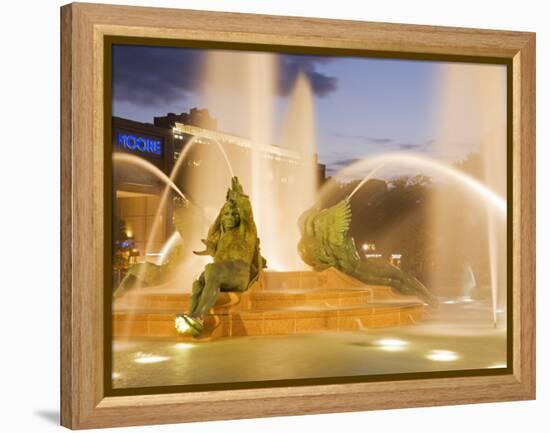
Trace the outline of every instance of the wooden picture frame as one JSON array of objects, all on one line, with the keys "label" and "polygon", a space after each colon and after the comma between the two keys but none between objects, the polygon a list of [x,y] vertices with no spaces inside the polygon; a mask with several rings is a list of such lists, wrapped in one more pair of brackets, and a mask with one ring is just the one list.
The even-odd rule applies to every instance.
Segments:
[{"label": "wooden picture frame", "polygon": [[[61,384],[61,425],[74,429],[352,411],[531,399],[535,398],[535,33],[302,18],[74,3],[61,8]],[[493,375],[432,377],[355,383],[189,392],[146,395],[105,396],[104,382],[106,374],[104,363],[104,234],[105,214],[110,206],[104,202],[105,175],[104,162],[104,40],[113,36],[241,44],[292,47],[298,51],[314,48],[355,50],[359,52],[398,53],[401,57],[450,56],[472,59],[486,57],[503,59],[511,64],[511,151],[512,203],[507,204],[512,216],[512,247],[511,328],[512,366],[503,374]]]}]

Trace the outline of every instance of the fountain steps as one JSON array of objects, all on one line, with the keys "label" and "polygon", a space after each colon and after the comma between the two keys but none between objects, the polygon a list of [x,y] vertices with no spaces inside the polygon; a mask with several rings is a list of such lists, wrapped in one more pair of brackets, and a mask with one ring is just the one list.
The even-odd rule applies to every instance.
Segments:
[{"label": "fountain steps", "polygon": [[[211,314],[205,319],[205,331],[201,339],[208,339],[233,336],[284,335],[306,332],[333,331],[351,331],[411,324],[423,319],[423,303],[414,297],[405,297],[395,294],[391,288],[380,286],[367,286],[332,269],[321,272],[266,272],[261,280],[244,293],[225,292],[221,294]],[[113,336],[118,337],[152,337],[157,338],[170,337],[184,340],[190,338],[178,336],[174,327],[174,315],[185,311],[190,295],[182,293],[153,293],[149,290],[133,291],[116,300],[113,306]]]},{"label": "fountain steps", "polygon": [[[251,291],[249,296],[244,299],[240,296],[240,302],[247,302],[246,308],[255,310],[284,308],[304,306],[311,307],[341,307],[361,305],[373,301],[375,291],[377,300],[394,298],[393,293],[390,288],[383,287],[369,288],[354,290],[314,290],[285,293],[281,291],[261,291],[255,292]],[[123,302],[117,302],[117,310],[132,310],[136,309],[159,310],[169,309],[179,313],[186,309],[190,295],[186,293],[162,294],[144,294],[134,293],[125,296]],[[217,305],[218,312],[225,305],[230,306],[237,295],[228,293],[221,293]]]}]

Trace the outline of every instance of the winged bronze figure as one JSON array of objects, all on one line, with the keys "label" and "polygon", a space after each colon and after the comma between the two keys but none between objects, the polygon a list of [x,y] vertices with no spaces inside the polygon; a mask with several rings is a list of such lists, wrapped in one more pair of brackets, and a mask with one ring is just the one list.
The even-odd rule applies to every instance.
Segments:
[{"label": "winged bronze figure", "polygon": [[401,294],[417,296],[432,307],[437,305],[437,300],[420,281],[382,258],[376,258],[362,259],[358,254],[353,237],[349,233],[352,214],[349,201],[345,199],[331,207],[322,209],[317,205],[304,212],[300,217],[298,223],[301,234],[301,238],[298,244],[298,251],[303,261],[314,269],[319,271],[332,267],[367,284],[390,286]]}]

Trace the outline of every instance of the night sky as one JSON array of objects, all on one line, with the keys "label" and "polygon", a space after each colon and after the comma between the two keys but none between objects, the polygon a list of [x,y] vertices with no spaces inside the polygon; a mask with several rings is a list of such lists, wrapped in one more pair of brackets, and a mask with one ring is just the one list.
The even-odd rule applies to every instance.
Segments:
[{"label": "night sky", "polygon": [[[277,137],[284,111],[299,72],[303,72],[309,79],[314,97],[315,130],[319,160],[327,165],[327,174],[334,174],[341,168],[361,157],[388,152],[414,152],[443,160],[450,163],[464,159],[469,153],[479,151],[481,139],[479,131],[505,127],[505,67],[497,65],[455,64],[442,62],[346,57],[274,54],[277,74],[274,105],[275,109],[275,129],[273,137]],[[135,46],[114,46],[113,51],[113,115],[151,124],[154,116],[160,116],[170,112],[181,113],[193,107],[208,108],[223,132],[246,136],[247,132],[239,129],[239,125],[226,120],[210,106],[204,93],[208,50]],[[499,83],[495,92],[485,92],[486,83]],[[494,116],[483,116],[488,107],[498,107]],[[233,96],[235,111],[242,103],[237,94]],[[479,120],[482,116],[489,124],[480,129]],[[246,58],[247,52],[233,52],[235,57]],[[442,140],[448,141],[444,147],[439,145]]]}]

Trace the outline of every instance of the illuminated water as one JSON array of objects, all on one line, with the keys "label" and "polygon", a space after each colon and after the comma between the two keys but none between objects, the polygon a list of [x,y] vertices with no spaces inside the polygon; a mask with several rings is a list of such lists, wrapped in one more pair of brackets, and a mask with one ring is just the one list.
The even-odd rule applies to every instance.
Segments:
[{"label": "illuminated water", "polygon": [[356,332],[333,332],[287,336],[226,338],[211,342],[193,343],[137,339],[114,343],[114,388],[159,386],[284,379],[404,373],[473,369],[502,368],[506,367],[506,343],[505,328],[493,329],[490,303],[450,301],[450,304],[443,304],[428,320],[413,326]]},{"label": "illuminated water", "polygon": [[179,196],[185,200],[187,200],[187,198],[175,183],[162,171],[157,167],[144,159],[131,154],[123,153],[119,152],[115,152],[113,155],[113,163],[124,163],[134,165],[139,168],[151,174],[174,190]]},{"label": "illuminated water", "polygon": [[427,157],[412,154],[396,153],[390,153],[371,158],[366,158],[348,166],[336,175],[343,177],[348,176],[356,172],[370,168],[372,170],[358,185],[349,195],[347,199],[351,199],[360,188],[377,173],[383,168],[388,165],[403,165],[408,166],[420,171],[424,174],[435,172],[453,180],[481,198],[496,209],[501,217],[505,217],[506,213],[506,200],[494,192],[472,177],[465,174],[449,165]]},{"label": "illuminated water", "polygon": [[[279,79],[277,57],[266,53],[241,53],[220,51],[209,51],[205,69],[204,92],[209,110],[227,126],[225,131],[240,130],[251,142],[249,164],[237,164],[234,168],[245,190],[250,197],[263,255],[267,260],[268,268],[278,270],[303,270],[305,266],[295,249],[299,239],[299,232],[296,222],[299,216],[314,203],[318,181],[317,177],[314,100],[311,84],[305,74],[299,73],[283,113],[280,137],[275,134],[275,122]],[[288,154],[295,155],[287,168],[283,168],[278,156],[266,153],[264,146],[276,144]],[[197,194],[204,193],[205,184],[211,190],[220,188],[222,200],[227,186],[216,177],[209,176],[200,182]],[[231,95],[239,95],[237,107]],[[294,168],[292,164],[299,164],[299,169]]]},{"label": "illuminated water", "polygon": [[[166,202],[168,198],[170,190],[170,184],[166,183],[163,191],[153,220],[153,224],[149,235],[147,241],[144,253],[147,254],[151,252],[151,247],[159,229],[162,220],[161,213],[165,210]],[[192,137],[186,144],[185,148],[178,157],[170,174],[169,181],[174,182],[179,169],[186,158],[190,150],[194,147],[195,141],[195,137]],[[166,245],[172,245],[173,239],[170,238],[167,243],[163,246],[162,250],[166,250]],[[158,264],[162,263],[160,256]]]},{"label": "illuminated water", "polygon": [[[435,149],[443,158],[448,158],[465,145],[458,137],[455,125],[466,125],[470,137],[468,141],[479,146],[480,166],[478,176],[486,187],[502,197],[506,197],[506,160],[507,156],[506,123],[506,85],[507,80],[505,68],[499,68],[491,65],[475,66],[464,63],[451,63],[441,70],[438,98],[440,102],[440,108],[437,113]],[[479,223],[487,226],[486,252],[488,260],[492,301],[495,321],[497,309],[505,305],[505,293],[497,289],[506,285],[506,226],[492,210],[490,201],[483,204],[487,209],[485,221]],[[447,214],[445,199],[440,197],[434,202],[433,214],[439,218],[434,218],[434,231],[445,232],[445,221]]]},{"label": "illuminated water", "polygon": [[[369,158],[364,158],[344,168],[337,173],[337,177],[345,179],[368,172],[348,196],[347,200],[352,200],[354,196],[368,181],[377,177],[383,177],[385,169],[406,168],[427,175],[434,174],[440,176],[461,188],[465,203],[472,199],[477,200],[478,206],[486,208],[488,226],[487,230],[489,241],[489,259],[491,280],[492,312],[495,327],[497,322],[498,297],[505,298],[505,293],[498,294],[498,283],[505,283],[506,257],[497,250],[497,244],[500,240],[500,250],[505,250],[505,245],[503,241],[497,237],[496,231],[505,236],[506,224],[506,199],[474,178],[447,164],[424,156],[407,153],[388,153]],[[445,206],[436,200],[430,216],[434,231],[443,232],[461,230],[457,226],[450,227],[446,221]],[[335,181],[331,180],[321,187],[320,196],[326,196],[333,192],[336,185]],[[439,260],[445,263],[445,258],[440,256]],[[442,266],[443,272],[447,272],[446,268]]]}]

